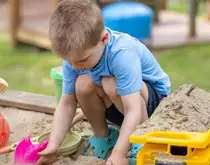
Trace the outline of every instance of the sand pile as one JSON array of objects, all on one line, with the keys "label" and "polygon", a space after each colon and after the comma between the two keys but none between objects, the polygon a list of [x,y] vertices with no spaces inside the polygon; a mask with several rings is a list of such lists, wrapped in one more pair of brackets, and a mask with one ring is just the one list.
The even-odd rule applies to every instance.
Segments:
[{"label": "sand pile", "polygon": [[138,127],[134,134],[137,135],[142,135],[153,130],[170,131],[178,131],[207,132],[210,127],[210,93],[203,90],[192,85],[184,85],[177,88],[177,90],[162,101],[151,118]]}]

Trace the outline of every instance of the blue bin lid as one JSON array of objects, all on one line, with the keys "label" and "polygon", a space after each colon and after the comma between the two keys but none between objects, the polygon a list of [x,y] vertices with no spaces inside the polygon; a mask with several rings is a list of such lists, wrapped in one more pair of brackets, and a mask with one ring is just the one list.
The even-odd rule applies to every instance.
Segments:
[{"label": "blue bin lid", "polygon": [[134,2],[121,1],[117,2],[110,4],[106,6],[102,9],[102,13],[103,17],[113,18],[118,17],[123,17],[127,15],[129,16],[133,15],[150,16],[150,18],[153,14],[153,13],[152,9],[148,6],[144,4],[139,2]]}]

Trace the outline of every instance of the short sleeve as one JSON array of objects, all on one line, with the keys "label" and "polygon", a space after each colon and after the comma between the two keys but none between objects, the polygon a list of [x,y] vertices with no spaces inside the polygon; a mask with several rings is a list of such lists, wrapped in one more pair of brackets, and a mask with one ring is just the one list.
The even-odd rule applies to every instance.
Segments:
[{"label": "short sleeve", "polygon": [[62,88],[63,94],[71,94],[75,92],[75,83],[78,76],[78,74],[68,62],[64,60],[63,63],[63,81]]},{"label": "short sleeve", "polygon": [[142,77],[141,64],[139,56],[137,53],[123,50],[117,53],[112,60],[111,64],[112,72],[115,78],[116,84],[117,93],[120,95],[126,95],[134,93],[138,91],[142,88]]}]

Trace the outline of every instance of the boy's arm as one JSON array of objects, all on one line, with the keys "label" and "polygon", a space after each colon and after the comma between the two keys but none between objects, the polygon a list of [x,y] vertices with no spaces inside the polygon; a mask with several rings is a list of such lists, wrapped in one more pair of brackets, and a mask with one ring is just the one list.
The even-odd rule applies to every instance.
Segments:
[{"label": "boy's arm", "polygon": [[51,135],[49,141],[49,146],[47,147],[51,148],[51,147],[55,149],[56,150],[58,150],[62,142],[64,137],[68,131],[72,121],[75,115],[76,110],[76,106],[77,104],[75,94],[70,95],[64,94],[63,94],[61,98],[60,102],[54,114],[54,118],[52,128]]},{"label": "boy's arm", "polygon": [[75,94],[75,82],[78,76],[78,75],[74,69],[72,67],[67,61],[64,61],[63,64],[63,75],[62,94],[61,99],[58,105],[54,114],[54,118],[53,122],[51,135],[49,141],[49,146],[51,146],[54,148],[59,148],[62,142],[64,137],[68,131],[71,125],[73,118],[74,118],[77,106],[77,102]]},{"label": "boy's arm", "polygon": [[142,114],[141,105],[145,103],[143,102],[145,101],[141,100],[140,91],[142,87],[143,83],[142,80],[141,65],[140,60],[138,56],[139,55],[134,52],[129,51],[122,51],[124,52],[119,52],[114,58],[112,61],[112,70],[114,77],[115,75],[117,93],[121,96],[121,98],[124,110],[124,119],[123,123],[121,127],[120,134],[116,145],[113,151],[121,154],[126,154],[130,148],[129,137],[135,130],[138,125],[142,122]]},{"label": "boy's arm", "polygon": [[118,139],[116,146],[115,144],[114,152],[119,152],[126,155],[130,147],[129,137],[135,130],[138,125],[142,122],[141,104],[142,100],[141,102],[140,92],[137,92],[135,93],[124,96],[121,96],[124,109],[124,115],[125,115],[123,123],[120,130],[120,135]]}]

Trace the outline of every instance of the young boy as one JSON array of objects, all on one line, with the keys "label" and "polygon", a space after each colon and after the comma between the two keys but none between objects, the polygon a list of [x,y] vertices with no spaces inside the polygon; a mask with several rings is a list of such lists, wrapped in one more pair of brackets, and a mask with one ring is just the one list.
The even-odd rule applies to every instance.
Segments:
[{"label": "young boy", "polygon": [[[38,165],[46,164],[51,162],[58,152],[61,143],[70,126],[75,114],[77,102],[79,103],[85,115],[93,128],[94,136],[90,138],[90,147],[85,154],[105,159],[109,150],[113,148],[111,155],[107,160],[107,165],[123,165],[129,164],[125,156],[129,150],[135,153],[140,148],[129,144],[129,136],[133,133],[137,126],[150,117],[158,105],[162,98],[168,95],[170,91],[170,82],[168,76],[161,68],[149,50],[138,40],[126,34],[116,32],[104,27],[103,20],[99,7],[89,0],[63,0],[56,9],[51,17],[50,26],[50,37],[53,49],[57,55],[63,59],[63,93],[59,104],[55,112],[53,125],[48,147],[40,154],[41,158],[37,164]],[[120,132],[110,126],[107,126],[106,119],[120,126]]]}]

